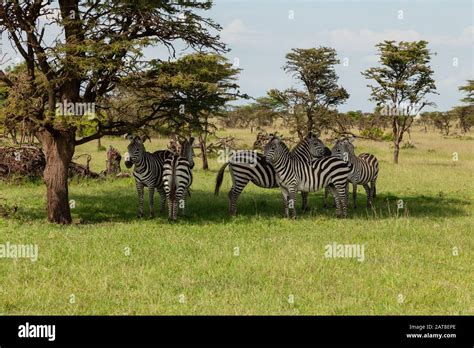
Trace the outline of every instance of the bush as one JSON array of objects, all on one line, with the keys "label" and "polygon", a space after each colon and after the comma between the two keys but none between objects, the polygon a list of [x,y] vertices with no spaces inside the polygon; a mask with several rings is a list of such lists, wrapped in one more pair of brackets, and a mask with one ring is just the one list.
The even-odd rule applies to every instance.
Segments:
[{"label": "bush", "polygon": [[407,142],[406,142],[402,145],[402,149],[412,149],[417,147],[410,141],[409,141]]},{"label": "bush", "polygon": [[361,132],[361,136],[367,137],[374,140],[382,140],[384,133],[382,129],[377,127],[370,127],[363,129]]}]

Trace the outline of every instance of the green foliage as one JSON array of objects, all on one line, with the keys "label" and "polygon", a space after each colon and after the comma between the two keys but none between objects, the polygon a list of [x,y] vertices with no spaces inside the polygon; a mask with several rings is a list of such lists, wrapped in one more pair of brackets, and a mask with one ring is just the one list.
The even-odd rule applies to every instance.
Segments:
[{"label": "green foliage", "polygon": [[138,105],[160,105],[159,116],[159,126],[161,130],[182,135],[186,135],[194,132],[199,134],[210,133],[215,129],[215,125],[209,122],[211,116],[222,116],[227,103],[240,97],[248,97],[239,93],[236,81],[240,69],[234,68],[225,57],[217,54],[207,53],[193,53],[173,61],[163,62],[153,61],[151,69],[143,74],[129,76],[122,82]]},{"label": "green foliage", "polygon": [[384,134],[383,130],[377,127],[371,127],[369,128],[363,129],[360,134],[365,137],[375,140],[382,140]]},{"label": "green foliage", "polygon": [[376,83],[367,85],[371,90],[371,98],[378,106],[388,108],[387,116],[392,117],[392,126],[395,149],[394,154],[394,161],[398,164],[398,149],[404,134],[411,126],[413,122],[413,117],[427,105],[434,105],[425,98],[429,93],[436,93],[436,86],[433,77],[433,71],[429,65],[432,54],[428,48],[428,42],[424,41],[404,42],[386,41],[376,45],[379,51],[379,60],[380,66],[371,68],[361,74],[367,79],[372,80]]},{"label": "green foliage", "polygon": [[334,116],[334,108],[347,100],[349,95],[345,89],[337,84],[338,78],[334,66],[340,63],[336,56],[336,52],[333,48],[325,47],[302,49],[294,49],[286,55],[287,61],[283,68],[286,72],[291,74],[302,85],[302,89],[298,89],[292,88],[281,91],[274,89],[268,92],[269,96],[278,101],[281,106],[285,108],[288,114],[286,123],[292,127],[293,132],[297,133],[301,139],[307,131],[313,131],[320,132],[324,129],[331,123],[330,119]]},{"label": "green foliage", "polygon": [[463,102],[471,105],[474,104],[474,80],[468,80],[467,83],[467,85],[459,87],[459,90],[467,94],[466,95],[463,99],[460,100],[463,101]]},{"label": "green foliage", "polygon": [[230,111],[228,111],[223,119],[224,124],[228,127],[237,128],[259,128],[270,127],[273,125],[277,118],[281,117],[282,115],[277,102],[271,97],[259,97],[255,102],[245,105],[233,107]]}]

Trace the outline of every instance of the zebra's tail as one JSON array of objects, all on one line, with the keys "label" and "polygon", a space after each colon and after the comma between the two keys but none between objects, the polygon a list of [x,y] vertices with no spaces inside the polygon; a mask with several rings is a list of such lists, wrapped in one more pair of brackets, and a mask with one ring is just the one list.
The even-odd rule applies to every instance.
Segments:
[{"label": "zebra's tail", "polygon": [[224,175],[225,168],[228,166],[229,162],[226,162],[220,169],[217,176],[216,181],[215,189],[214,194],[217,196],[219,193],[220,188],[222,184]]},{"label": "zebra's tail", "polygon": [[176,176],[177,158],[175,158],[175,159],[172,163],[172,171],[170,187],[170,196],[173,202],[176,200],[176,192],[177,188],[176,183]]}]

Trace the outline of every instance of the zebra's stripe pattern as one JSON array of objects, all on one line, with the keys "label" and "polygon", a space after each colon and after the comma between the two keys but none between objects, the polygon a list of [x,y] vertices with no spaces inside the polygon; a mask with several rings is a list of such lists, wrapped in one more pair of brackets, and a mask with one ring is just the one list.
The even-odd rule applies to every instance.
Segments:
[{"label": "zebra's stripe pattern", "polygon": [[336,204],[336,213],[338,217],[347,217],[347,199],[346,188],[350,169],[344,161],[334,157],[323,157],[308,161],[307,153],[308,149],[313,155],[315,150],[320,153],[322,152],[320,146],[315,145],[311,146],[311,142],[305,141],[299,144],[291,151],[288,148],[278,137],[274,137],[266,144],[264,155],[267,161],[271,163],[274,167],[279,185],[282,191],[285,211],[285,215],[289,218],[291,210],[291,217],[296,217],[296,213],[294,204],[297,191],[310,192],[329,186],[335,196]]},{"label": "zebra's stripe pattern", "polygon": [[189,193],[189,190],[193,180],[192,169],[194,166],[192,145],[194,140],[192,137],[190,141],[186,141],[182,146],[181,155],[186,155],[186,157],[174,154],[174,155],[165,159],[163,170],[163,188],[167,199],[169,214],[169,219],[175,221],[177,218],[179,208],[184,212],[186,201],[186,197]]},{"label": "zebra's stripe pattern", "polygon": [[148,187],[149,191],[149,216],[154,217],[154,195],[156,188],[159,192],[160,196],[160,211],[163,212],[165,207],[165,201],[166,197],[163,188],[163,183],[162,179],[163,173],[163,165],[166,159],[174,154],[168,150],[158,151],[152,154],[146,151],[142,141],[138,136],[128,136],[130,143],[127,148],[128,153],[125,159],[125,165],[129,168],[134,167],[133,174],[135,181],[139,204],[137,217],[143,217],[144,191],[144,186]]},{"label": "zebra's stripe pattern", "polygon": [[[250,182],[260,187],[269,189],[278,187],[275,170],[271,164],[260,154],[253,151],[242,150],[237,152],[221,167],[217,176],[215,188],[215,195],[218,195],[226,167],[228,166],[231,174],[232,182],[232,186],[228,194],[229,202],[229,213],[234,216],[237,211],[237,201],[241,193]],[[326,147],[322,142],[310,133],[305,141],[313,140],[315,146],[314,155],[310,152],[309,147],[305,148],[300,145],[300,150],[305,151],[305,156],[311,156],[322,157],[320,156],[331,154],[331,150]],[[302,192],[302,210],[307,211],[307,202],[308,192]]]},{"label": "zebra's stripe pattern", "polygon": [[357,191],[357,185],[363,185],[367,195],[367,207],[372,207],[376,192],[376,182],[378,177],[379,167],[377,159],[374,155],[367,153],[363,153],[358,156],[355,155],[354,146],[352,143],[354,139],[352,138],[344,138],[337,140],[332,150],[332,155],[337,157],[346,161],[351,169],[349,176],[349,180],[353,186],[353,205],[356,209]]}]

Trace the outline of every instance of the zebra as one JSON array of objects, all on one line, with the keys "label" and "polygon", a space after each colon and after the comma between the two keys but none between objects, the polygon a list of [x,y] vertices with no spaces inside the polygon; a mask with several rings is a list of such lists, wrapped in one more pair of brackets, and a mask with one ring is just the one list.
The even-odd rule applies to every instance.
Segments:
[{"label": "zebra", "polygon": [[[217,175],[214,194],[218,195],[223,181],[223,177],[226,168],[228,165],[232,180],[232,186],[228,194],[229,202],[229,213],[234,216],[237,211],[237,201],[241,193],[250,182],[262,188],[278,188],[278,184],[275,171],[272,165],[266,161],[262,154],[248,150],[243,150],[233,153],[228,161],[222,165]],[[304,213],[307,209],[307,202],[308,192],[302,192],[302,209]],[[321,141],[322,153],[318,156],[327,156],[331,154],[331,150],[325,146]],[[307,138],[314,136],[310,133]],[[309,152],[307,155],[310,156]]]},{"label": "zebra", "polygon": [[[296,212],[294,204],[297,191],[308,192],[317,191],[324,187],[329,187],[335,196],[336,206],[336,215],[344,219],[347,215],[347,198],[346,189],[350,170],[345,162],[335,157],[321,157],[317,156],[324,153],[324,148],[316,143],[311,144],[313,138],[307,138],[290,151],[284,142],[278,137],[272,137],[265,147],[264,154],[265,159],[272,164],[275,170],[278,183],[282,191],[284,205],[285,215],[290,218],[290,209],[292,218],[296,218]],[[314,156],[319,158],[308,159],[307,155],[308,151]]]},{"label": "zebra", "polygon": [[154,196],[155,190],[158,190],[160,195],[160,212],[164,212],[166,195],[163,189],[163,181],[162,181],[164,161],[173,155],[172,151],[164,150],[153,153],[146,152],[143,141],[140,137],[126,134],[126,138],[131,141],[127,148],[128,152],[124,155],[125,165],[128,169],[134,166],[133,174],[135,181],[139,204],[137,216],[140,218],[143,217],[144,191],[144,186],[148,187],[149,193],[149,215],[151,219],[155,216],[154,207]]},{"label": "zebra", "polygon": [[[377,159],[375,156],[369,153],[363,153],[358,156],[355,155],[353,142],[355,138],[349,138],[345,137],[337,140],[332,150],[332,155],[337,157],[346,161],[351,169],[349,176],[349,180],[353,186],[353,207],[356,208],[357,192],[357,185],[362,184],[363,185],[367,195],[367,206],[368,208],[372,207],[376,194],[376,182],[378,177],[379,167]],[[325,192],[324,203],[326,206],[326,199],[328,192]]]},{"label": "zebra", "polygon": [[189,190],[193,180],[192,171],[194,164],[193,158],[194,154],[193,148],[194,138],[191,137],[189,141],[184,142],[181,147],[181,155],[175,154],[172,156],[165,159],[163,170],[163,187],[166,197],[168,203],[169,219],[173,221],[177,220],[178,205],[184,212],[186,195],[190,193]]}]

